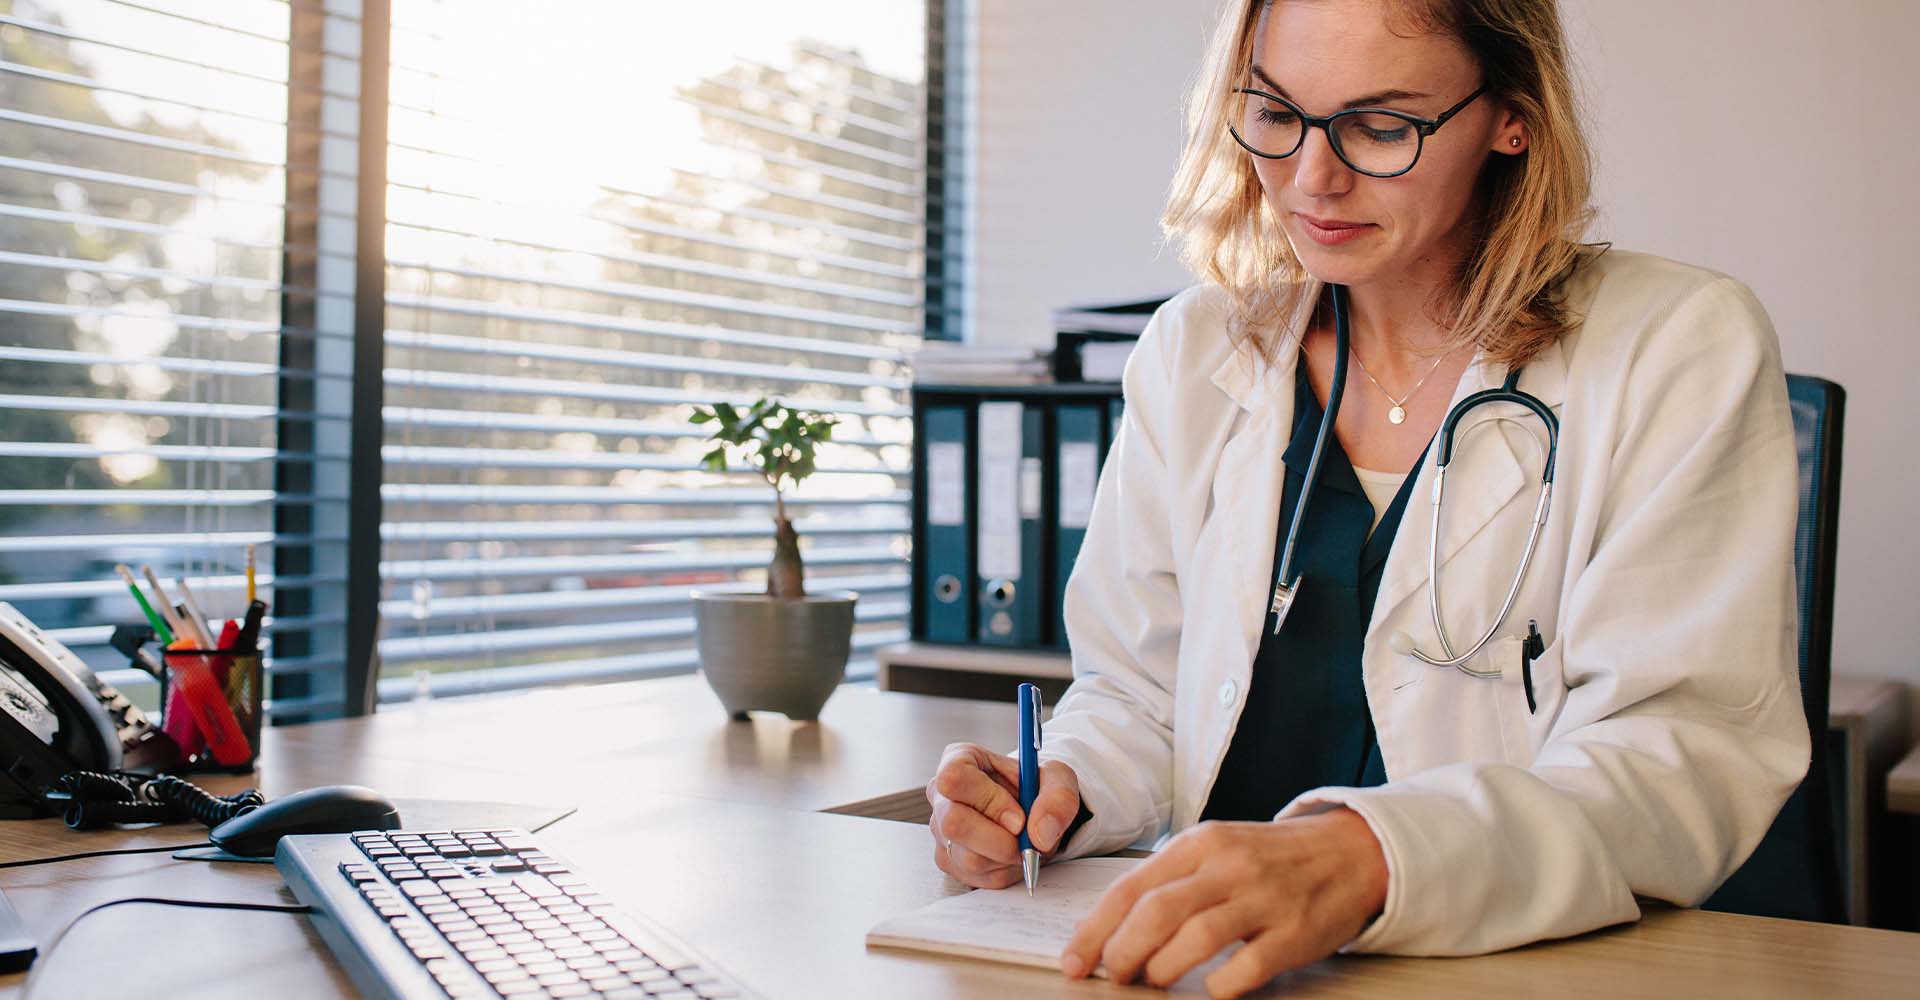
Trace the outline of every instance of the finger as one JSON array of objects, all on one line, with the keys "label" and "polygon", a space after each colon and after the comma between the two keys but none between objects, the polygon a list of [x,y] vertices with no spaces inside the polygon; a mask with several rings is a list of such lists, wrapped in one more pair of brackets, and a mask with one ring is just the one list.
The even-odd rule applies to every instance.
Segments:
[{"label": "finger", "polygon": [[1185,852],[1162,851],[1148,859],[1126,875],[1117,880],[1104,891],[1091,912],[1079,925],[1062,954],[1062,969],[1068,976],[1077,978],[1090,973],[1102,955],[1108,941],[1140,896],[1161,885],[1189,875],[1197,861]]},{"label": "finger", "polygon": [[[1101,958],[1115,982],[1128,982],[1144,970],[1151,960],[1202,915],[1230,898],[1233,887],[1221,881],[1198,874],[1166,883],[1143,894],[1129,911],[1104,946]],[[1205,935],[1221,917],[1217,915],[1202,922],[1195,932]],[[1186,947],[1190,952],[1198,945],[1190,942]],[[1211,956],[1218,946],[1201,957]],[[1172,980],[1154,980],[1158,985]]]},{"label": "finger", "polygon": [[994,770],[990,752],[971,744],[956,744],[950,748],[934,779],[936,793],[958,803],[965,804],[1005,828],[1008,833],[1018,833],[1024,822],[1024,815],[1014,794],[988,774]]},{"label": "finger", "polygon": [[955,842],[949,852],[956,879],[970,886],[984,888],[1003,888],[1020,880],[1022,876],[1020,866],[999,864]]},{"label": "finger", "polygon": [[1040,769],[1040,789],[1030,812],[1028,832],[1033,846],[1044,854],[1053,853],[1059,846],[1059,838],[1078,813],[1080,804],[1077,778],[1069,766],[1056,761],[1045,764]]},{"label": "finger", "polygon": [[1245,939],[1259,931],[1259,921],[1242,906],[1229,899],[1192,914],[1165,944],[1150,957],[1142,971],[1144,980],[1158,986],[1170,985],[1235,942]]},{"label": "finger", "polygon": [[1018,841],[1003,828],[994,824],[969,807],[949,801],[935,807],[933,828],[936,839],[953,842],[957,847],[964,847],[991,860],[997,864],[1019,864]]},{"label": "finger", "polygon": [[1217,969],[1208,975],[1204,982],[1210,996],[1216,998],[1234,998],[1257,989],[1282,973],[1323,957],[1311,953],[1311,949],[1291,927],[1272,927],[1255,936]]}]

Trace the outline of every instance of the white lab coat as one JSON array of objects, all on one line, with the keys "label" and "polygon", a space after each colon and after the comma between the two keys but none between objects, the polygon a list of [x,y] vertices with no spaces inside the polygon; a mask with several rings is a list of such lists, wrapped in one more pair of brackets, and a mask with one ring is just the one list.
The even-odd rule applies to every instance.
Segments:
[{"label": "white lab coat", "polygon": [[[1526,366],[1520,385],[1558,413],[1561,431],[1551,516],[1513,613],[1475,665],[1506,671],[1485,681],[1392,652],[1396,631],[1435,652],[1426,587],[1433,455],[1424,461],[1384,572],[1362,655],[1363,680],[1389,782],[1376,788],[1321,788],[1295,799],[1279,817],[1346,805],[1365,818],[1383,847],[1390,875],[1385,910],[1348,948],[1429,956],[1485,952],[1636,919],[1636,894],[1691,906],[1710,894],[1751,852],[1808,765],[1808,734],[1799,695],[1793,552],[1797,489],[1794,439],[1776,338],[1761,306],[1741,283],[1702,269],[1616,249],[1569,279],[1569,302],[1585,324]],[[1059,859],[1154,843],[1197,823],[1235,728],[1240,719],[1266,614],[1294,391],[1294,349],[1264,372],[1232,349],[1225,330],[1226,295],[1205,285],[1181,293],[1158,311],[1125,369],[1125,421],[1101,477],[1091,523],[1064,598],[1075,680],[1045,727],[1043,757],[1072,765],[1091,814]],[[1541,421],[1512,405],[1491,405],[1463,420],[1448,478],[1440,557],[1445,619],[1458,648],[1488,626],[1510,584],[1532,520],[1546,435]],[[1548,645],[1531,669],[1539,707],[1529,714],[1520,681],[1520,641],[1533,618]],[[1477,358],[1455,389],[1454,401],[1505,377]]]}]

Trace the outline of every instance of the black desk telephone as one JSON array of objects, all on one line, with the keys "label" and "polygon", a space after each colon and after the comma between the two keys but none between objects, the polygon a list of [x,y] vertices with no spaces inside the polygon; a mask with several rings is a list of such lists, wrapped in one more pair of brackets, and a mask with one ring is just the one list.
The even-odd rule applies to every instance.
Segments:
[{"label": "black desk telephone", "polygon": [[175,766],[179,761],[178,747],[120,692],[103,682],[65,646],[41,630],[9,604],[0,602],[0,819],[31,818],[55,813],[42,796],[66,771],[151,771]]}]

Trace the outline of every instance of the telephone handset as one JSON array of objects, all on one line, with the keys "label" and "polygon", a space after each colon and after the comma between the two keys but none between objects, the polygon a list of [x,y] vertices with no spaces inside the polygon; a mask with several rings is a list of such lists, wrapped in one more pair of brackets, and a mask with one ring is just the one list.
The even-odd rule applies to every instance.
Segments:
[{"label": "telephone handset", "polygon": [[115,688],[102,682],[78,657],[6,602],[0,602],[0,776],[0,818],[26,818],[52,814],[42,795],[67,771],[152,771],[176,765],[180,758],[178,748]]}]

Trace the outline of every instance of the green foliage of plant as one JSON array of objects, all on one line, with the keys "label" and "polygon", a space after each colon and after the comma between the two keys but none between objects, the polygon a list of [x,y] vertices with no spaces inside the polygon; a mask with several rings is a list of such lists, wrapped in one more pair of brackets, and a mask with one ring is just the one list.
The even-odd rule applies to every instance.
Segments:
[{"label": "green foliage of plant", "polygon": [[694,424],[716,424],[710,437],[715,446],[702,457],[701,466],[713,472],[729,472],[728,450],[737,452],[776,490],[776,496],[810,476],[816,470],[816,446],[829,440],[838,418],[811,411],[793,409],[775,400],[762,398],[743,412],[725,401],[706,407],[696,407],[689,421]]}]

